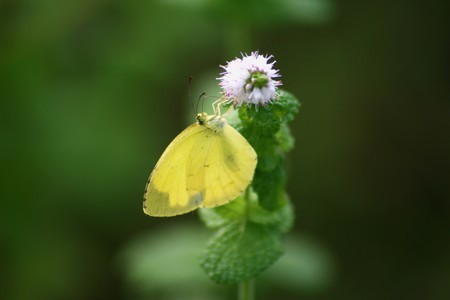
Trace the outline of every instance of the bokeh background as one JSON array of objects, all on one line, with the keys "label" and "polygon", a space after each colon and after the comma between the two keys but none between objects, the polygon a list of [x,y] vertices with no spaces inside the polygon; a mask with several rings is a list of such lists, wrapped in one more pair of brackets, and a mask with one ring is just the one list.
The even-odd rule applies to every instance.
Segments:
[{"label": "bokeh background", "polygon": [[235,287],[221,287],[209,281],[196,261],[210,233],[202,227],[196,213],[168,219],[149,218],[142,213],[141,200],[145,182],[160,154],[176,134],[195,119],[189,101],[187,78],[193,76],[191,87],[194,100],[203,90],[214,96],[220,65],[252,49],[275,56],[285,87],[302,101],[302,110],[291,126],[297,145],[288,158],[288,191],[296,207],[296,225],[286,237],[286,255],[256,281],[257,299],[450,299],[450,58],[450,2],[327,0],[278,0],[220,1],[204,0],[113,1],[0,0],[0,129],[1,135],[0,298],[9,300],[39,299],[235,299]]}]

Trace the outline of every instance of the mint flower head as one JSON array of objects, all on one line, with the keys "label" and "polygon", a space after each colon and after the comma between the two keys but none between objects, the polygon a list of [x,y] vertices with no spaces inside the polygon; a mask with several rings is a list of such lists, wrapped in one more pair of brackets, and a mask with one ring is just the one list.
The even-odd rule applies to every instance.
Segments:
[{"label": "mint flower head", "polygon": [[250,55],[242,54],[243,58],[236,58],[230,62],[225,66],[221,66],[225,71],[221,73],[220,82],[225,98],[236,106],[240,106],[243,104],[252,105],[265,105],[278,97],[276,88],[281,85],[281,81],[273,79],[280,77],[277,70],[272,67],[276,61],[268,62],[274,56],[265,56],[261,55],[257,52],[252,52]]}]

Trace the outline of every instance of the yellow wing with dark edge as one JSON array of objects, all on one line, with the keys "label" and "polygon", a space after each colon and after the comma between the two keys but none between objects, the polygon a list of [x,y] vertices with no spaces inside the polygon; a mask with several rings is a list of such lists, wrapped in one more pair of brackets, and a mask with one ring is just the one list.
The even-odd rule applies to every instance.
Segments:
[{"label": "yellow wing with dark edge", "polygon": [[195,123],[178,135],[167,148],[156,165],[148,181],[144,195],[144,212],[151,216],[173,216],[186,213],[200,207],[212,207],[225,204],[234,199],[249,185],[253,177],[257,161],[256,153],[244,137],[229,125],[225,125],[222,131],[217,132],[203,125]]}]

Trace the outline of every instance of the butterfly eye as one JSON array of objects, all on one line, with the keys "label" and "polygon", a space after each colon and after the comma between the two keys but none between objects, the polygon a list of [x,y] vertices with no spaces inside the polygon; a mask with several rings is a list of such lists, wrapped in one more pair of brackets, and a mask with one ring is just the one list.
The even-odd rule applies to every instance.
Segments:
[{"label": "butterfly eye", "polygon": [[201,113],[197,114],[197,118],[196,118],[198,122],[200,125],[204,125],[206,121],[207,117],[207,114],[204,113],[200,114]]}]

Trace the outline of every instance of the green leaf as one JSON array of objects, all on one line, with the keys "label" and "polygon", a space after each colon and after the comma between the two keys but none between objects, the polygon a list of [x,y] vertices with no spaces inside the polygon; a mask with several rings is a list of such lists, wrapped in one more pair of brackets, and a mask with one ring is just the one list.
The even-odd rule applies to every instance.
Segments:
[{"label": "green leaf", "polygon": [[237,220],[241,220],[245,217],[246,209],[246,204],[243,195],[240,195],[239,197],[232,201],[228,204],[221,206],[213,208],[202,208],[198,210],[200,218],[208,228],[219,228]]},{"label": "green leaf", "polygon": [[281,232],[287,232],[292,227],[294,220],[294,212],[293,207],[286,193],[282,199],[283,204],[280,208],[274,211],[270,211],[265,209],[261,207],[256,198],[254,201],[252,198],[249,204],[248,214],[248,218],[251,222],[258,223],[258,224],[271,226],[275,229]]},{"label": "green leaf", "polygon": [[241,121],[239,130],[254,148],[258,156],[258,163],[252,185],[259,196],[260,205],[267,210],[276,210],[282,206],[286,180],[286,174],[284,168],[284,154],[293,148],[294,140],[290,133],[287,122],[291,122],[300,109],[300,102],[291,94],[283,90],[279,90],[279,98],[265,107],[256,108],[254,107],[241,107],[239,110],[239,117]]},{"label": "green leaf", "polygon": [[263,171],[258,168],[256,170],[252,185],[257,193],[259,198],[259,202],[262,207],[268,210],[273,210],[277,209],[282,206],[283,202],[283,196],[285,192],[286,174],[284,167],[284,160],[280,159],[275,169],[271,170]]},{"label": "green leaf", "polygon": [[222,284],[235,284],[253,278],[273,264],[283,254],[283,248],[279,231],[275,230],[271,227],[249,222],[243,222],[235,221],[221,228],[208,244],[204,254],[201,259],[200,264],[209,277],[216,282]]},{"label": "green leaf", "polygon": [[252,191],[249,194],[249,200],[246,202],[243,194],[228,204],[213,208],[203,208],[198,210],[200,218],[205,224],[208,227],[214,229],[222,227],[234,222],[243,222],[248,219],[251,222],[263,225],[267,225],[272,227],[276,230],[282,232],[288,231],[292,225],[294,220],[294,214],[293,207],[287,195],[285,193],[280,200],[281,206],[277,209],[273,211],[267,210],[260,206],[258,194]]},{"label": "green leaf", "polygon": [[280,147],[283,152],[288,152],[293,149],[294,145],[294,139],[291,134],[289,128],[286,123],[285,125],[284,122],[281,126],[279,131],[277,132],[276,137],[278,143]]},{"label": "green leaf", "polygon": [[279,90],[279,98],[273,102],[272,106],[275,113],[280,119],[282,123],[291,122],[299,111],[301,105],[295,96],[288,92],[283,90]]}]

